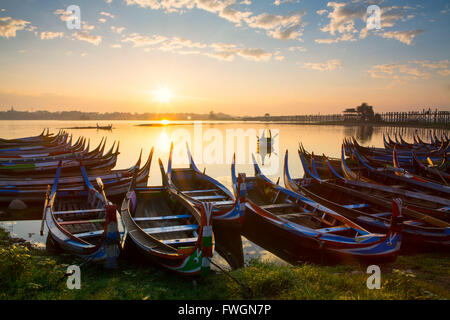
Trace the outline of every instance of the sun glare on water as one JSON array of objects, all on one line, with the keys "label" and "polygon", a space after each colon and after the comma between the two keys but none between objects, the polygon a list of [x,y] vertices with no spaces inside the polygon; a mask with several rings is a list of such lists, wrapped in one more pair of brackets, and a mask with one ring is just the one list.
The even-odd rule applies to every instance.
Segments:
[{"label": "sun glare on water", "polygon": [[159,86],[155,91],[154,89],[153,93],[155,100],[161,103],[170,103],[174,96],[173,92],[167,87]]}]

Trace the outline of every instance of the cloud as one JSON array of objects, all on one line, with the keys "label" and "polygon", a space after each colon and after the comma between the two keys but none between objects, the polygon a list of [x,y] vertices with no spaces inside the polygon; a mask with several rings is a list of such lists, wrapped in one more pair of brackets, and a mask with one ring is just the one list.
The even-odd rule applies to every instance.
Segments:
[{"label": "cloud", "polygon": [[16,32],[25,29],[31,23],[28,21],[19,19],[15,19],[11,17],[3,17],[1,18],[0,19],[0,37],[8,38],[12,38],[16,37]]},{"label": "cloud", "polygon": [[309,62],[301,64],[300,64],[302,68],[315,70],[323,72],[324,71],[332,71],[338,68],[341,68],[341,64],[340,60],[336,59],[332,59],[324,62]]},{"label": "cloud", "polygon": [[76,39],[81,41],[85,41],[97,46],[99,45],[102,40],[102,37],[97,35],[97,36],[92,35],[90,34],[86,31],[78,31],[80,32],[75,32],[73,35],[75,40]]},{"label": "cloud", "polygon": [[138,33],[133,33],[126,37],[126,38],[122,39],[122,42],[129,42],[133,43],[133,46],[136,47],[150,46],[156,44],[162,43],[163,41],[167,40],[167,37],[158,35],[153,35],[152,37],[148,37],[143,35],[141,35]]},{"label": "cloud", "polygon": [[65,35],[64,34],[63,32],[53,32],[47,31],[49,32],[41,32],[40,37],[40,39],[44,40],[48,40],[57,38],[61,38]]},{"label": "cloud", "polygon": [[[291,3],[295,1],[293,0],[275,0],[273,4],[276,6],[280,6],[282,4],[287,3]],[[296,1],[297,3],[300,1]]]},{"label": "cloud", "polygon": [[395,39],[399,41],[408,45],[411,45],[412,41],[416,35],[423,33],[423,30],[413,30],[411,31],[391,31],[382,33],[381,36],[384,38]]},{"label": "cloud", "polygon": [[295,51],[306,52],[307,50],[306,48],[299,46],[292,46],[287,49],[292,52]]},{"label": "cloud", "polygon": [[303,33],[302,19],[306,12],[296,12],[288,14],[284,16],[266,13],[261,14],[247,18],[246,22],[250,28],[257,28],[266,30],[267,34],[272,37],[281,40],[296,39],[301,37]]},{"label": "cloud", "polygon": [[421,60],[408,61],[407,63],[402,63],[382,64],[373,66],[368,72],[372,78],[383,79],[390,79],[395,81],[398,83],[404,83],[405,81],[418,80],[427,80],[437,75],[444,77],[450,76],[450,64],[448,59],[439,61]]},{"label": "cloud", "polygon": [[[294,39],[300,39],[303,33],[302,17],[304,16],[305,12],[299,12],[289,13],[285,15],[278,15],[266,13],[255,15],[249,11],[236,9],[236,0],[125,0],[127,5],[136,5],[145,8],[149,8],[153,10],[164,10],[167,12],[177,12],[182,13],[186,10],[190,10],[195,8],[209,12],[214,14],[233,23],[237,26],[242,26],[245,24],[251,28],[260,29],[265,30],[267,35],[274,38],[283,40]],[[242,1],[239,3],[250,4],[250,1]]]},{"label": "cloud", "polygon": [[111,48],[122,48],[122,45],[120,44],[115,44],[111,45]]},{"label": "cloud", "polygon": [[281,51],[276,51],[274,54],[274,59],[278,61],[283,61],[285,57],[281,54]]},{"label": "cloud", "polygon": [[97,20],[101,23],[105,23],[106,21],[106,19],[104,18],[100,18]]},{"label": "cloud", "polygon": [[235,53],[240,56],[248,60],[259,61],[267,61],[271,59],[272,54],[265,51],[261,49],[248,48],[244,48],[242,49],[238,49]]},{"label": "cloud", "polygon": [[92,30],[96,27],[93,25],[89,25],[85,22],[83,20],[82,25],[82,30],[88,31],[90,30]]},{"label": "cloud", "polygon": [[[324,9],[315,11],[322,16],[328,12],[327,18],[329,19],[329,23],[320,29],[323,32],[327,33],[335,38],[316,39],[315,42],[328,44],[343,41],[356,41],[358,38],[363,39],[368,35],[369,31],[366,27],[367,12],[368,2],[357,0],[346,2],[328,2],[326,6],[332,10],[329,11]],[[415,15],[409,12],[415,8],[407,6],[382,6],[383,0],[370,1],[370,4],[378,4],[381,9],[381,28],[387,28],[394,27],[398,21],[406,21],[413,18]],[[407,36],[396,35],[391,31],[386,31],[382,33],[375,30],[374,34],[386,38],[390,36],[400,41],[405,40]],[[358,23],[364,26],[358,28]],[[415,32],[416,30],[411,31],[401,31],[404,32]]]},{"label": "cloud", "polygon": [[100,15],[106,16],[112,19],[115,17],[113,14],[106,12],[102,12],[104,11],[100,12]]},{"label": "cloud", "polygon": [[53,12],[53,13],[59,17],[61,21],[68,21],[73,19],[73,16],[72,12],[68,11],[67,11],[64,9],[58,9]]},{"label": "cloud", "polygon": [[179,37],[168,37],[161,35],[157,35],[147,36],[136,33],[134,33],[127,36],[122,39],[122,43],[132,43],[134,47],[143,47],[145,52],[149,52],[156,49],[158,50],[180,54],[195,54],[202,55],[226,61],[233,61],[237,55],[238,56],[251,61],[267,61],[271,59],[272,54],[260,48],[249,48],[227,43],[213,43],[211,44],[203,43]]},{"label": "cloud", "polygon": [[119,27],[111,26],[111,30],[116,33],[119,34],[121,34],[125,29],[125,27]]}]

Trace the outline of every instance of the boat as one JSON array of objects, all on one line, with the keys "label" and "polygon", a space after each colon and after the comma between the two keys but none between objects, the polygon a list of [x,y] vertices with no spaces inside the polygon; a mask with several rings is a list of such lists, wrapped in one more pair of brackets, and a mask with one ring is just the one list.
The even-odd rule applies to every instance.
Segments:
[{"label": "boat", "polygon": [[348,171],[345,170],[344,173],[348,179],[360,179],[367,182],[374,182],[387,185],[398,185],[406,189],[446,198],[450,197],[450,187],[434,182],[421,179],[412,175],[397,175],[401,172],[393,168],[375,168],[369,165],[363,156],[361,156],[357,150],[353,148],[353,153],[362,166],[362,168],[357,170],[352,174]]},{"label": "boat", "polygon": [[[38,162],[14,163],[10,163],[0,162],[0,175],[12,176],[17,175],[33,175],[41,173],[49,174],[53,174],[55,173],[60,161],[65,171],[76,171],[78,166],[78,159],[64,159],[66,160],[57,160]],[[119,145],[118,143],[115,152],[112,148],[109,152],[102,156],[99,156],[94,158],[84,159],[83,162],[86,168],[93,169],[111,169],[115,166],[119,152]]]},{"label": "boat", "polygon": [[50,134],[48,128],[47,128],[42,131],[40,135],[36,136],[27,137],[11,139],[6,139],[0,138],[0,146],[7,145],[17,145],[32,144],[45,143],[57,137],[61,133],[61,130],[58,134],[58,135],[54,136],[54,134]]},{"label": "boat", "polygon": [[172,164],[173,148],[173,144],[171,144],[168,163],[167,170],[163,177],[163,184],[173,195],[181,195],[185,199],[194,207],[200,209],[204,203],[210,203],[213,207],[212,211],[214,233],[216,237],[216,250],[228,263],[234,269],[243,267],[244,263],[241,234],[241,224],[245,209],[243,202],[245,195],[245,189],[243,185],[241,189],[241,181],[237,182],[238,188],[237,197],[218,181],[199,170],[194,161],[188,145],[186,145],[189,162],[189,168],[173,168]]},{"label": "boat", "polygon": [[19,142],[15,144],[10,143],[8,144],[4,144],[0,145],[0,153],[14,153],[12,152],[21,153],[32,153],[37,151],[41,151],[45,150],[50,151],[54,151],[66,148],[70,148],[72,140],[72,136],[67,133],[58,134],[58,135],[49,141],[37,143],[29,143]]},{"label": "boat", "polygon": [[[138,253],[139,258],[143,257],[163,267],[180,274],[189,276],[198,275],[205,276],[209,271],[211,258],[214,251],[214,236],[212,230],[212,203],[203,203],[200,210],[190,205],[184,197],[170,192],[167,187],[136,187],[133,181],[121,207],[121,212],[127,236],[128,241]],[[163,169],[161,175],[165,175]],[[127,250],[130,248],[127,243]]]},{"label": "boat", "polygon": [[99,126],[97,122],[96,127],[96,129],[99,130],[107,130],[111,131],[113,127],[112,124],[107,125],[103,126]]},{"label": "boat", "polygon": [[[390,201],[395,198],[401,198],[403,202],[403,207],[424,213],[445,221],[449,220],[450,208],[450,200],[432,195],[425,194],[422,192],[411,191],[397,186],[389,186],[376,183],[371,183],[364,180],[364,177],[359,177],[347,164],[343,147],[341,153],[341,162],[340,166],[346,174],[340,174],[336,169],[334,165],[330,163],[326,157],[322,158],[329,171],[329,175],[315,174],[310,167],[315,167],[315,158],[310,161],[304,157],[304,155],[299,153],[300,158],[305,174],[305,178],[313,179],[320,182],[327,181],[340,186],[364,193],[368,196],[374,196],[378,198],[387,199]],[[349,175],[353,179],[346,179]]]},{"label": "boat", "polygon": [[[357,188],[352,188],[344,183],[321,179],[312,172],[308,174],[312,178],[291,178],[288,167],[288,153],[286,150],[284,165],[284,184],[288,189],[305,196],[331,209],[374,232],[381,232],[385,233],[389,231],[392,214],[391,206],[392,196],[385,198],[379,196],[375,193],[362,191]],[[409,205],[403,204],[402,213],[404,217],[400,223],[403,236],[403,241],[402,248],[409,248],[417,249],[417,247],[439,249],[450,249],[450,213],[440,212],[443,220],[425,214],[412,209]],[[309,171],[309,169],[303,165],[306,161],[301,153],[298,153],[305,171]]]},{"label": "boat", "polygon": [[[58,184],[62,168],[62,163],[58,166],[54,182],[50,192],[46,196],[43,221],[45,220],[48,230],[48,241],[49,247],[57,248],[91,262],[104,263],[107,268],[114,268],[118,256],[123,244],[123,229],[120,215],[115,205],[108,200],[104,194],[97,191],[90,182],[82,162],[78,164],[85,184],[85,190],[71,190],[59,191]],[[101,190],[103,190],[101,178],[97,182]],[[42,227],[40,235],[44,233]]]},{"label": "boat", "polygon": [[195,206],[199,206],[203,203],[207,202],[213,204],[213,216],[214,220],[223,220],[239,222],[243,214],[238,197],[236,199],[231,191],[218,181],[202,172],[197,168],[188,146],[186,144],[189,162],[189,168],[173,168],[172,164],[173,144],[171,144],[167,172],[164,180],[168,187],[176,193],[184,194],[182,195]]},{"label": "boat", "polygon": [[[141,155],[137,163],[128,169],[120,170],[107,171],[102,170],[88,171],[89,179],[93,184],[98,176],[102,179],[105,193],[108,197],[124,196],[128,190],[129,185],[134,173],[136,176],[136,185],[140,187],[146,187],[147,185],[153,148],[150,153],[147,161],[142,168],[139,168],[141,159]],[[15,199],[19,199],[27,204],[31,204],[37,202],[42,202],[47,189],[47,185],[52,183],[46,178],[41,179],[24,179],[23,181],[15,180],[4,180],[0,181],[0,203],[8,203]],[[84,190],[84,181],[83,177],[74,175],[75,173],[71,171],[71,175],[65,175],[59,178],[59,186],[60,190]]]},{"label": "boat", "polygon": [[[429,168],[421,163],[417,158],[414,152],[412,158],[412,165],[416,172],[412,173],[403,168],[398,158],[397,153],[394,147],[393,154],[393,164],[394,168],[399,169],[394,173],[400,176],[411,178],[421,181],[444,184],[444,185],[448,186],[450,181],[450,175],[445,172],[441,172],[437,169]],[[414,163],[416,165],[414,168]],[[443,158],[446,159],[446,157]]]},{"label": "boat", "polygon": [[[401,200],[393,200],[393,209],[392,220],[389,231],[384,234],[374,234],[349,219],[311,199],[275,184],[263,175],[254,157],[253,157],[255,176],[245,178],[246,192],[246,210],[243,225],[243,235],[250,240],[286,260],[294,263],[298,261],[311,261],[321,263],[333,263],[337,262],[350,263],[358,262],[369,263],[377,263],[390,262],[395,260],[400,249],[402,237],[398,229],[398,221],[401,217]],[[236,185],[235,161],[233,158],[232,169],[232,176],[235,187]]]}]

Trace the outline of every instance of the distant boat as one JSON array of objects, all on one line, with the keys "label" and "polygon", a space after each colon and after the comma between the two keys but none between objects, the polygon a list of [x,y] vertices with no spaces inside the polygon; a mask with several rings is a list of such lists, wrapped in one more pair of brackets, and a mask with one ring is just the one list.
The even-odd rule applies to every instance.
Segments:
[{"label": "distant boat", "polygon": [[98,122],[96,126],[97,130],[112,130],[112,124],[111,124],[104,126],[100,126],[99,127]]},{"label": "distant boat", "polygon": [[97,122],[96,126],[84,126],[72,127],[62,128],[65,129],[92,129],[103,130],[107,130],[112,131],[113,127],[112,124],[111,124],[104,126],[99,126]]}]

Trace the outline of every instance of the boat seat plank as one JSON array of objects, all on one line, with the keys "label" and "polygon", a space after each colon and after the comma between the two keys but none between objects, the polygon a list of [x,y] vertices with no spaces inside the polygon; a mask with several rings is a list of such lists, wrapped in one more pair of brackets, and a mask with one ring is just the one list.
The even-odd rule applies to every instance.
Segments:
[{"label": "boat seat plank", "polygon": [[182,191],[183,194],[190,194],[201,193],[218,192],[221,190],[217,189],[200,189],[198,190],[192,190]]},{"label": "boat seat plank", "polygon": [[351,209],[364,208],[370,207],[369,206],[369,204],[353,204],[349,205],[343,205],[343,207]]},{"label": "boat seat plank", "polygon": [[[168,227],[148,228],[143,229],[143,231],[149,234],[156,234],[173,232],[186,231],[193,231],[197,229],[198,225],[194,224],[194,225],[169,226]],[[102,230],[99,230],[95,231],[78,233],[74,233],[74,237],[75,236],[79,238],[85,238],[98,236],[102,235],[104,231]]]},{"label": "boat seat plank", "polygon": [[299,205],[295,203],[284,203],[280,204],[275,204],[265,205],[261,205],[260,208],[262,208],[266,210],[271,209],[281,208],[298,207]]},{"label": "boat seat plank", "polygon": [[154,221],[167,220],[186,219],[190,218],[190,215],[188,214],[183,214],[179,215],[164,216],[146,217],[141,217],[133,218],[133,220],[137,222],[148,221]]},{"label": "boat seat plank", "polygon": [[168,245],[181,244],[189,244],[194,243],[196,242],[198,238],[197,237],[194,237],[190,238],[176,239],[162,240],[163,243]]},{"label": "boat seat plank", "polygon": [[210,196],[196,196],[192,197],[193,199],[201,201],[204,200],[211,200],[220,199],[224,199],[227,197],[220,195],[212,195]]},{"label": "boat seat plank", "polygon": [[213,204],[215,206],[227,205],[231,205],[234,204],[234,201],[230,200],[227,200],[223,201],[215,201],[210,203]]},{"label": "boat seat plank", "polygon": [[65,221],[59,222],[60,225],[74,225],[83,224],[92,223],[105,222],[105,219],[93,219],[89,220],[83,220]]},{"label": "boat seat plank", "polygon": [[146,233],[151,234],[156,234],[173,232],[186,231],[193,231],[197,229],[198,225],[197,224],[193,224],[193,225],[170,226],[163,227],[149,228],[143,229]]},{"label": "boat seat plank", "polygon": [[107,211],[103,208],[101,209],[95,209],[83,210],[79,210],[61,211],[54,211],[53,213],[54,215],[67,214],[73,214],[90,213],[94,213],[98,212],[98,213]]},{"label": "boat seat plank", "polygon": [[379,217],[386,217],[391,215],[393,213],[391,212],[386,212],[382,213],[372,214],[372,216]]},{"label": "boat seat plank", "polygon": [[302,215],[311,216],[310,214],[303,212],[296,212],[292,213],[285,214],[279,215],[276,216],[286,218],[289,217],[298,217]]},{"label": "boat seat plank", "polygon": [[318,229],[314,230],[320,233],[327,233],[339,231],[344,231],[349,230],[352,228],[345,226],[336,226],[338,227],[333,227]]}]

